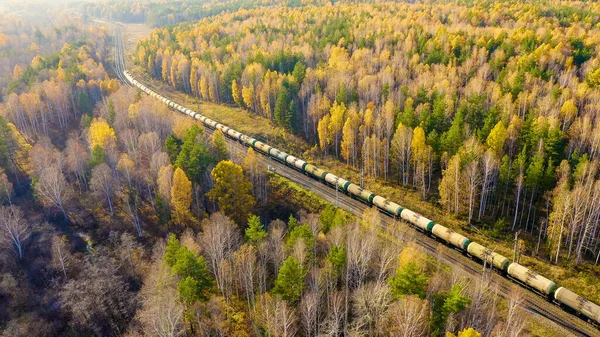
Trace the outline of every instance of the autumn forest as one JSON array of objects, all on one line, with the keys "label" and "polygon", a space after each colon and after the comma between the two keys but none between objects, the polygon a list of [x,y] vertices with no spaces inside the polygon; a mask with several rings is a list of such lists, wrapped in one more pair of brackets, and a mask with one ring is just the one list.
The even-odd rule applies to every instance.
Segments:
[{"label": "autumn forest", "polygon": [[552,1],[437,1],[393,2],[367,1],[117,0],[107,1],[8,3],[0,6],[0,336],[526,336],[569,335],[564,331],[527,312],[531,301],[546,301],[515,284],[505,290],[491,269],[471,276],[445,257],[443,242],[428,253],[415,236],[423,235],[372,207],[359,214],[334,204],[308,186],[288,180],[257,152],[181,114],[119,79],[117,26],[127,38],[134,26],[148,32],[124,49],[127,69],[150,85],[226,125],[251,128],[252,136],[368,188],[476,240],[574,290],[600,304],[600,119],[600,8],[597,3]]}]

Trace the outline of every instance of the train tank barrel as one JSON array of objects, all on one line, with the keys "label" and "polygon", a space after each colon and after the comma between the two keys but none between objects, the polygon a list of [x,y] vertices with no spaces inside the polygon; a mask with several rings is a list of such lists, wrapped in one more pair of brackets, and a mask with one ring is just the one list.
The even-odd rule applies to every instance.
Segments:
[{"label": "train tank barrel", "polygon": [[401,218],[406,221],[416,226],[424,231],[431,232],[434,226],[434,222],[427,218],[419,214],[408,209],[403,209],[401,212]]},{"label": "train tank barrel", "polygon": [[442,239],[456,247],[462,250],[467,250],[469,243],[470,245],[470,240],[466,237],[444,226],[437,224],[435,224],[432,229],[432,233],[437,237]]},{"label": "train tank barrel", "polygon": [[514,262],[509,265],[508,270],[508,274],[514,278],[533,288],[542,293],[546,295],[550,295],[554,293],[556,289],[556,283],[548,279],[543,276],[536,273],[530,269]]},{"label": "train tank barrel", "polygon": [[350,182],[344,179],[330,173],[326,173],[328,174],[325,177],[325,181],[334,186],[337,184],[337,188],[345,192],[347,191],[348,185],[350,185]]},{"label": "train tank barrel", "polygon": [[555,292],[554,296],[557,301],[569,307],[579,313],[584,315],[590,319],[600,324],[600,306],[586,299],[574,292],[568,289],[563,287],[559,287]]},{"label": "train tank barrel", "polygon": [[370,191],[366,190],[355,184],[352,183],[348,185],[347,191],[352,195],[353,195],[370,204],[372,204],[375,197],[375,194]]},{"label": "train tank barrel", "polygon": [[325,177],[327,174],[327,172],[311,164],[309,164],[305,166],[305,171],[311,175],[312,176],[320,180],[325,181]]},{"label": "train tank barrel", "polygon": [[479,244],[475,242],[471,242],[467,248],[468,253],[472,256],[476,257],[482,261],[484,261],[488,264],[492,265],[496,268],[505,272],[507,271],[510,261],[505,257],[490,250],[484,246]]},{"label": "train tank barrel", "polygon": [[378,195],[376,195],[373,199],[373,204],[391,214],[395,216],[400,216],[402,211],[402,207],[395,203],[390,201],[389,200]]}]

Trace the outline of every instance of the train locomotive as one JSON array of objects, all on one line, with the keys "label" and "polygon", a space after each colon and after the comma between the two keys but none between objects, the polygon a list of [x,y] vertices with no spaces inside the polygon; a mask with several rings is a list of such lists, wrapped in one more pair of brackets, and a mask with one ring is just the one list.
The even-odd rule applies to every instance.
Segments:
[{"label": "train locomotive", "polygon": [[383,212],[395,218],[404,220],[414,226],[419,230],[444,242],[448,245],[494,268],[500,273],[533,290],[541,295],[574,312],[596,325],[600,325],[600,306],[568,289],[563,287],[557,287],[556,283],[526,267],[514,262],[478,243],[472,241],[466,237],[417,213],[403,207],[396,203],[322,169],[249,136],[243,134],[225,125],[210,119],[197,112],[183,106],[155,92],[131,76],[128,71],[124,71],[125,78],[132,84],[147,94],[154,97],[173,109],[202,122],[206,126],[212,129],[219,129],[226,135],[276,160],[328,185],[336,187],[342,192],[371,206],[376,206]]}]

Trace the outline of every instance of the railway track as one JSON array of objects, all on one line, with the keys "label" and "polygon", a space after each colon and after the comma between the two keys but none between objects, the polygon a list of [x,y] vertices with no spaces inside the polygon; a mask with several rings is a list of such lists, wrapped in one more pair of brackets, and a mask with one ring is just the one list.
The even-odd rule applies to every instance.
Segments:
[{"label": "railway track", "polygon": [[[401,226],[400,230],[411,234],[404,237],[405,241],[414,241],[422,247],[424,252],[444,263],[460,270],[473,279],[482,277],[483,273],[489,273],[492,283],[498,286],[499,295],[507,299],[513,288],[517,283],[474,261],[464,254],[431,236],[418,231],[412,226],[403,221],[399,221],[382,212],[382,230],[388,232],[392,226]],[[600,332],[594,327],[580,318],[564,311],[556,304],[531,291],[523,291],[523,308],[530,313],[539,321],[553,324],[560,330],[575,336],[600,336]],[[371,207],[338,190],[337,194],[335,189],[300,172],[256,150],[259,155],[259,161],[265,168],[272,167],[276,168],[276,173],[318,194],[329,202],[333,203],[355,215],[360,217],[365,209]],[[120,80],[131,88],[133,86],[123,77],[123,72],[126,68],[126,61],[120,28],[115,24],[115,64],[114,68]],[[156,86],[148,74],[137,74],[137,79],[150,89],[167,97],[179,96],[180,94],[170,88]],[[244,156],[248,147],[225,134],[230,150],[238,156]],[[212,134],[213,130],[207,127],[207,133]],[[189,105],[190,110],[195,108]]]}]

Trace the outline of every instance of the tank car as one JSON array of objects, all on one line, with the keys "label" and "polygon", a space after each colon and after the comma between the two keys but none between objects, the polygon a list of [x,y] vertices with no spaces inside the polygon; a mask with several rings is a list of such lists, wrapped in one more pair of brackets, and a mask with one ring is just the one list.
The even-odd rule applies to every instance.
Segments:
[{"label": "tank car", "polygon": [[414,225],[420,229],[427,232],[431,232],[434,226],[434,222],[427,218],[419,214],[408,209],[403,209],[401,212],[401,218],[406,221]]},{"label": "tank car", "polygon": [[553,294],[557,288],[555,282],[552,281],[536,273],[530,269],[519,264],[514,262],[509,265],[507,272],[510,276],[519,281],[527,285],[541,293],[545,295],[549,296]]},{"label": "tank car", "polygon": [[372,204],[375,196],[375,194],[370,191],[366,190],[355,184],[351,183],[352,184],[349,184],[347,189],[348,193],[368,203],[368,204]]},{"label": "tank car", "polygon": [[503,272],[507,272],[510,261],[505,257],[488,249],[488,248],[475,242],[471,242],[467,248],[467,251],[470,255],[475,257],[482,261],[484,261],[488,264]]},{"label": "tank car", "polygon": [[470,243],[470,240],[464,236],[444,226],[435,223],[431,231],[435,236],[445,241],[462,250],[466,251]]},{"label": "tank car", "polygon": [[555,299],[560,303],[570,308],[576,312],[583,315],[592,321],[596,324],[600,324],[600,306],[588,300],[572,291],[568,289],[563,287],[559,287],[554,294]]}]

